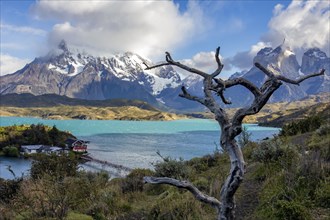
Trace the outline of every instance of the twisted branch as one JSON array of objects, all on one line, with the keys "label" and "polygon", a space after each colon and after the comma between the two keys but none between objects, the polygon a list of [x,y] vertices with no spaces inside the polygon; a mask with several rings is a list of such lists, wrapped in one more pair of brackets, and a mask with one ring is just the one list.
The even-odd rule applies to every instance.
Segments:
[{"label": "twisted branch", "polygon": [[211,74],[211,77],[214,78],[220,74],[224,66],[221,62],[220,59],[219,55],[220,51],[220,47],[219,46],[216,50],[215,57],[215,59],[217,63],[218,67],[215,71],[215,72]]},{"label": "twisted branch", "polygon": [[187,92],[186,88],[184,87],[186,86],[182,86],[181,88],[182,92],[183,93],[179,94],[179,96],[185,98],[189,100],[196,101],[204,105],[206,105],[206,100],[202,98],[195,96],[194,96]]},{"label": "twisted branch", "polygon": [[221,204],[220,201],[213,197],[211,197],[203,193],[199,190],[193,185],[190,182],[186,181],[181,181],[176,179],[165,177],[155,177],[147,176],[143,178],[144,182],[144,183],[159,184],[166,184],[178,187],[179,188],[183,188],[189,191],[194,195],[196,199],[202,202],[209,204],[218,209],[220,209]]},{"label": "twisted branch", "polygon": [[[252,104],[248,107],[239,109],[234,116],[232,120],[232,126],[233,124],[231,135],[234,136],[238,135],[241,130],[236,128],[241,127],[242,122],[245,116],[250,115],[256,114],[262,109],[269,99],[272,94],[282,85],[282,81],[287,83],[299,85],[303,81],[309,78],[317,76],[324,75],[325,70],[323,69],[318,73],[310,74],[302,77],[296,80],[289,79],[281,75],[276,75],[270,70],[264,67],[259,63],[255,63],[255,66],[258,68],[269,77],[263,84],[260,88],[260,90],[253,85],[249,90],[254,94],[255,98]],[[250,87],[253,84],[251,83],[244,82],[246,88]],[[238,78],[239,80],[243,78]]]}]

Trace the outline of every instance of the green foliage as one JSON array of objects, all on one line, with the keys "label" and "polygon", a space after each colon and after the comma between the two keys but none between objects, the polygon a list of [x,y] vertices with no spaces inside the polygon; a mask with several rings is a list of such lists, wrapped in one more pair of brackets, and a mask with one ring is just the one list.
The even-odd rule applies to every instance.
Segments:
[{"label": "green foliage", "polygon": [[148,215],[148,219],[159,220],[165,220],[188,219],[199,220],[204,219],[210,219],[210,213],[212,217],[216,214],[211,214],[215,211],[212,209],[203,209],[203,204],[196,200],[189,192],[181,193],[174,189],[170,191],[166,191],[158,197],[158,198],[154,203]]},{"label": "green foliage", "polygon": [[168,177],[178,179],[187,179],[187,178],[189,175],[190,170],[185,161],[181,158],[178,160],[173,159],[169,157],[163,158],[164,160],[165,161],[158,163],[155,166],[154,164],[155,170],[155,175],[161,177]]},{"label": "green foliage", "polygon": [[279,200],[277,201],[276,201],[274,205],[275,205],[274,215],[277,219],[281,219],[300,220],[306,220],[311,219],[310,215],[309,214],[306,210],[306,206],[305,208],[303,205],[296,201]]},{"label": "green foliage", "polygon": [[241,134],[238,137],[238,143],[241,148],[245,147],[250,141],[251,143],[251,134],[252,136],[251,132],[248,131],[246,126],[243,126]]},{"label": "green foliage", "polygon": [[[251,159],[258,162],[258,166],[253,176],[260,181],[262,181],[262,187],[260,191],[259,204],[253,216],[257,219],[311,219],[312,211],[317,207],[321,207],[328,208],[330,188],[329,188],[326,180],[329,178],[330,170],[329,161],[322,152],[329,147],[326,143],[330,135],[325,132],[321,132],[323,136],[319,136],[316,131],[313,135],[307,136],[305,134],[304,138],[311,137],[307,143],[312,141],[314,147],[309,146],[293,145],[281,138],[276,138],[271,141],[261,143],[259,148],[254,148]],[[322,143],[316,147],[316,143]],[[313,217],[318,218],[313,213]]]},{"label": "green foliage", "polygon": [[0,203],[7,203],[16,195],[23,180],[22,178],[17,178],[13,180],[5,180],[0,178]]},{"label": "green foliage", "polygon": [[[31,179],[23,182],[19,192],[14,200],[12,207],[17,213],[22,213],[26,210],[31,211],[25,213],[24,219],[36,219],[42,216],[46,219],[64,219],[67,215],[69,210],[74,210],[74,214],[68,214],[69,219],[79,215],[79,213],[95,217],[109,214],[110,213],[109,209],[114,200],[112,194],[102,189],[107,188],[109,176],[102,173],[89,173],[81,172],[74,176],[66,176],[59,180],[56,176],[45,174],[40,178],[35,180]],[[81,215],[81,217],[91,219],[87,216]]]},{"label": "green foliage", "polygon": [[154,173],[150,170],[146,169],[134,169],[126,178],[122,180],[122,183],[121,188],[123,193],[143,191],[144,187],[143,178],[145,176],[152,176],[153,174]]},{"label": "green foliage", "polygon": [[280,135],[285,136],[290,136],[298,134],[302,134],[308,132],[314,131],[320,127],[322,123],[322,118],[319,116],[313,116],[297,121],[290,122],[290,123],[283,126],[281,131],[280,134]]},{"label": "green foliage", "polygon": [[71,212],[70,211],[65,219],[66,220],[93,220],[93,217],[83,214]]},{"label": "green foliage", "polygon": [[204,172],[210,168],[213,167],[217,166],[220,158],[220,154],[218,153],[216,153],[212,155],[206,155],[200,158],[194,158],[186,162],[189,167],[191,167],[198,173]]},{"label": "green foliage", "polygon": [[325,180],[326,181],[321,182],[320,186],[317,188],[315,198],[316,204],[320,206],[320,207],[329,208],[330,208],[330,185],[329,181]]},{"label": "green foliage", "polygon": [[[295,162],[290,160],[298,157],[298,153],[296,147],[287,143],[282,139],[278,138],[276,138],[269,141],[265,141],[260,143],[260,146],[254,149],[252,153],[251,158],[256,161],[264,163],[269,163],[273,162],[278,161],[282,158],[286,158],[288,160],[284,161],[290,163]],[[285,160],[280,160],[283,161]]]},{"label": "green foliage", "polygon": [[30,174],[33,179],[37,179],[42,177],[42,176],[46,174],[52,176],[60,178],[62,178],[66,176],[74,176],[77,174],[78,166],[78,160],[74,155],[72,156],[64,154],[60,155],[53,155],[55,154],[48,155],[42,154],[38,154],[33,157],[33,159],[34,159],[31,166]]},{"label": "green foliage", "polygon": [[2,149],[2,150],[4,154],[4,156],[13,157],[18,157],[19,155],[19,151],[17,147],[13,146],[7,146]]}]

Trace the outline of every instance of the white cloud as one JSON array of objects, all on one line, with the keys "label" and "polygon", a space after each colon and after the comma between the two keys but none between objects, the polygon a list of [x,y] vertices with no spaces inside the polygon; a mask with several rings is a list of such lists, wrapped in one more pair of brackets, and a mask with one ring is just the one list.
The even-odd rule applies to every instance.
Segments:
[{"label": "white cloud", "polygon": [[179,61],[182,63],[191,67],[199,69],[205,72],[212,72],[217,68],[217,64],[215,58],[215,52],[213,51],[209,51],[211,52],[200,52],[196,54],[191,58],[193,59],[186,59]]},{"label": "white cloud", "polygon": [[330,41],[330,6],[329,1],[318,0],[320,1],[313,0],[315,1],[293,1],[286,9],[281,5],[276,5],[273,12],[274,14],[268,25],[270,30],[262,39],[264,42],[271,42],[274,47],[285,39],[286,43],[293,49],[307,49],[313,47],[318,47],[328,53],[329,53]]},{"label": "white cloud", "polygon": [[246,70],[252,67],[253,63],[252,64],[253,59],[260,50],[266,47],[268,47],[272,45],[269,43],[259,42],[256,44],[251,46],[250,50],[248,51],[244,51],[236,53],[234,56],[226,59],[227,69],[231,69],[231,68],[235,69],[235,67],[240,69],[241,70]]},{"label": "white cloud", "polygon": [[23,50],[26,49],[26,46],[21,44],[15,43],[4,43],[2,41],[0,45],[1,49],[19,50]]},{"label": "white cloud", "polygon": [[[211,52],[200,52],[196,54],[190,59],[186,59],[180,60],[181,63],[186,65],[190,67],[198,69],[207,73],[210,73],[214,72],[217,68],[217,64],[215,58],[215,52],[213,51],[209,51]],[[187,72],[182,70],[183,69],[176,68],[177,71],[181,74],[183,78],[190,74],[192,74]],[[222,62],[222,58],[223,59],[220,54],[220,58]]]},{"label": "white cloud", "polygon": [[259,50],[265,47],[276,47],[280,45],[285,38],[285,44],[295,51],[299,62],[303,52],[312,47],[318,47],[329,55],[330,51],[330,6],[328,1],[316,0],[312,1],[292,1],[290,5],[286,8],[282,4],[277,4],[274,8],[272,17],[268,24],[269,30],[265,35],[261,37],[261,41],[251,47],[249,51],[238,52],[235,56],[227,59],[231,67],[237,67],[243,70],[252,67],[252,62],[253,58]]},{"label": "white cloud", "polygon": [[202,11],[199,7],[197,2],[189,1],[187,12],[181,13],[177,5],[171,1],[47,1],[41,0],[36,3],[34,7],[34,12],[40,19],[51,18],[58,21],[51,32],[49,40],[54,47],[60,40],[65,39],[71,47],[83,48],[92,53],[103,55],[117,52],[132,51],[148,57],[163,55],[164,51],[169,50],[173,50],[200,32],[204,27],[204,17]]},{"label": "white cloud", "polygon": [[270,43],[260,42],[259,42],[256,44],[251,46],[251,48],[249,52],[248,52],[250,56],[251,57],[253,58],[260,50],[266,47],[270,47],[271,46]]},{"label": "white cloud", "polygon": [[6,54],[2,54],[1,52],[0,57],[0,76],[8,74],[13,73],[18,70],[24,67],[27,63],[31,62],[30,60],[26,59],[22,59]]},{"label": "white cloud", "polygon": [[2,30],[3,31],[17,32],[22,33],[37,35],[41,36],[45,36],[47,32],[41,29],[25,26],[18,26],[6,24],[1,23],[0,26],[0,27]]}]

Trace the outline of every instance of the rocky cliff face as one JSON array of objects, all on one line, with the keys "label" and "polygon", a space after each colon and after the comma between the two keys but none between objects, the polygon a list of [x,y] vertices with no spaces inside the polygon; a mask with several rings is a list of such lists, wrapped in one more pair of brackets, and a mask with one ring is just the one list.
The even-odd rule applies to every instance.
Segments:
[{"label": "rocky cliff face", "polygon": [[[0,94],[17,93],[30,93],[38,95],[51,93],[76,98],[95,100],[99,100],[116,98],[137,99],[145,101],[156,106],[165,106],[169,108],[182,110],[202,108],[200,104],[178,97],[183,83],[192,94],[201,95],[203,84],[199,76],[192,75],[184,79],[170,66],[166,66],[146,71],[144,65],[153,66],[152,62],[136,54],[129,52],[108,57],[96,57],[80,51],[70,50],[63,40],[59,45],[57,50],[53,50],[46,56],[37,58],[22,69],[10,75],[1,76]],[[298,63],[295,55],[290,49],[280,46],[274,49],[267,47],[259,51],[254,60],[273,70],[277,74],[282,74],[289,78],[294,79],[305,74],[318,71],[322,68],[326,68],[326,76],[314,78],[307,81],[300,86],[289,85],[284,83],[279,90],[275,92],[270,101],[272,102],[297,100],[311,94],[322,92],[329,92],[330,84],[329,66],[330,60],[325,53],[316,48],[308,50],[303,57],[301,67]],[[245,88],[238,86],[225,91],[226,97],[234,102],[230,107],[244,106],[251,102],[253,97]],[[265,81],[266,75],[253,66],[248,72],[235,74],[231,77],[242,76],[259,86]]]}]

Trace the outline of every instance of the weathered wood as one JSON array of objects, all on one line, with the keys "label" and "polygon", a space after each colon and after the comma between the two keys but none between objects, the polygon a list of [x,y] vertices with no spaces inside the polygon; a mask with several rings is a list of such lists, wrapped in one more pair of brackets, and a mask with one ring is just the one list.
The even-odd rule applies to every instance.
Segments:
[{"label": "weathered wood", "polygon": [[[221,131],[220,143],[223,149],[228,153],[231,163],[230,172],[226,180],[221,189],[220,197],[220,201],[201,192],[189,182],[185,181],[181,181],[166,177],[144,177],[145,183],[160,184],[167,184],[186,189],[192,193],[198,200],[212,205],[217,208],[218,212],[217,219],[226,220],[230,220],[235,219],[234,211],[235,207],[234,197],[235,193],[243,180],[245,169],[245,162],[242,152],[235,139],[242,131],[242,124],[243,120],[246,116],[255,114],[259,112],[267,102],[271,96],[282,84],[282,82],[299,85],[300,82],[312,77],[323,75],[325,71],[324,69],[318,73],[310,74],[295,80],[289,79],[281,75],[277,75],[257,62],[255,66],[261,70],[268,78],[259,89],[253,83],[241,77],[229,80],[223,80],[219,78],[215,78],[221,73],[224,65],[221,63],[219,55],[220,47],[216,49],[215,59],[218,66],[216,70],[211,74],[189,67],[173,60],[170,53],[166,52],[166,62],[150,67],[146,65],[147,69],[151,69],[166,65],[174,65],[180,68],[203,77],[204,94],[204,98],[192,96],[183,85],[181,89],[182,93],[180,96],[189,100],[196,101],[200,103],[206,107],[215,115],[215,119],[219,124]],[[215,100],[213,93],[219,96],[224,104],[231,104],[231,102],[224,97],[224,89],[239,85],[248,89],[254,96],[254,100],[250,106],[241,108],[236,112],[230,121],[227,114]]]},{"label": "weathered wood", "polygon": [[200,191],[188,181],[181,181],[176,179],[165,177],[153,177],[147,176],[143,178],[143,179],[145,183],[160,184],[166,184],[178,187],[179,188],[183,188],[191,192],[197,200],[208,204],[213,206],[214,207],[218,210],[219,210],[221,205],[220,201],[213,197],[211,197],[205,194]]}]

